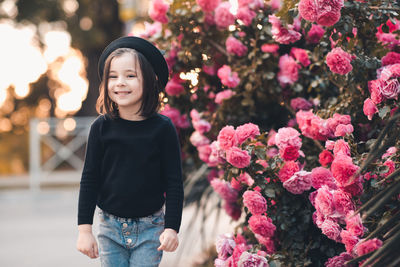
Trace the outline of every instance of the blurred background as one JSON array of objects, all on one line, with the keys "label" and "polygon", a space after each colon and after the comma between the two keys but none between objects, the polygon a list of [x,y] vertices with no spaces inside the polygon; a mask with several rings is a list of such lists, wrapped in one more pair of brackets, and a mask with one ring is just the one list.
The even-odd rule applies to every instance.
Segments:
[{"label": "blurred background", "polygon": [[[2,0],[0,4],[0,210],[0,266],[100,266],[99,259],[91,260],[74,249],[77,233],[76,220],[79,183],[89,125],[96,116],[95,105],[98,94],[99,81],[97,71],[97,61],[104,47],[117,37],[131,34],[136,35],[144,30],[150,0],[99,0],[95,1],[81,0]],[[200,243],[206,241],[208,236],[215,236],[215,232],[198,236],[201,226],[193,223],[194,211],[188,208],[184,215],[182,229],[190,226],[197,233],[197,237],[181,236],[186,245],[181,245],[178,253],[166,253],[161,266],[186,266],[205,249]],[[229,231],[229,221],[219,218],[224,231]],[[210,220],[210,224],[215,225],[215,221]]]}]

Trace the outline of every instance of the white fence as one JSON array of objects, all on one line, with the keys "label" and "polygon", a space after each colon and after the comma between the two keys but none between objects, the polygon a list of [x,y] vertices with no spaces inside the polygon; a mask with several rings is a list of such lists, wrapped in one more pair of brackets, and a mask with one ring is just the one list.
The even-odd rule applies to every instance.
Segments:
[{"label": "white fence", "polygon": [[[30,162],[29,171],[30,189],[35,191],[40,189],[41,184],[45,183],[49,184],[54,183],[65,182],[70,183],[79,182],[80,177],[80,173],[83,167],[85,147],[91,123],[96,118],[92,117],[73,117],[75,118],[57,119],[59,118],[37,119],[30,120]],[[67,169],[62,171],[58,170],[62,164],[69,164]],[[81,152],[81,158],[76,154],[77,150]]]}]

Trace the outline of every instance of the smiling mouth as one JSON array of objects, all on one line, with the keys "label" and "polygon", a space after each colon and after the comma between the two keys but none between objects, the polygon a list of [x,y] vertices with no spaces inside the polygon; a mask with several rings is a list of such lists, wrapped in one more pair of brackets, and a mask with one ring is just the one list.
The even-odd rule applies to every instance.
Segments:
[{"label": "smiling mouth", "polygon": [[117,91],[119,92],[114,92],[115,94],[120,95],[126,95],[131,93],[131,91]]}]

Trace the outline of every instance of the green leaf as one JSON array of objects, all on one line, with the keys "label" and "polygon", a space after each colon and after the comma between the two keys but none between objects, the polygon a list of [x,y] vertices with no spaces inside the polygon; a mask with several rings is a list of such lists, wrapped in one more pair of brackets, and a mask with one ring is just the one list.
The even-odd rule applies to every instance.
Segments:
[{"label": "green leaf", "polygon": [[272,188],[268,188],[264,190],[264,192],[266,196],[271,198],[275,198],[275,190],[271,189]]},{"label": "green leaf", "polygon": [[390,111],[390,108],[387,106],[383,107],[383,108],[379,110],[379,117],[383,119]]}]

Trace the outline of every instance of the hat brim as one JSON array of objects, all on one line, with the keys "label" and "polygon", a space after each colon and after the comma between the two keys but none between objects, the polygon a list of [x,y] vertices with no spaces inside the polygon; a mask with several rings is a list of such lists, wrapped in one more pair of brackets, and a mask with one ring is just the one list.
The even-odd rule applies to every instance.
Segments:
[{"label": "hat brim", "polygon": [[149,62],[153,68],[156,75],[164,88],[167,85],[169,73],[168,66],[165,59],[160,50],[148,41],[138,37],[130,36],[126,36],[117,39],[110,43],[104,50],[101,55],[99,59],[98,68],[98,72],[100,79],[102,79],[104,68],[105,62],[108,56],[114,51],[119,48],[131,48],[141,53]]}]

